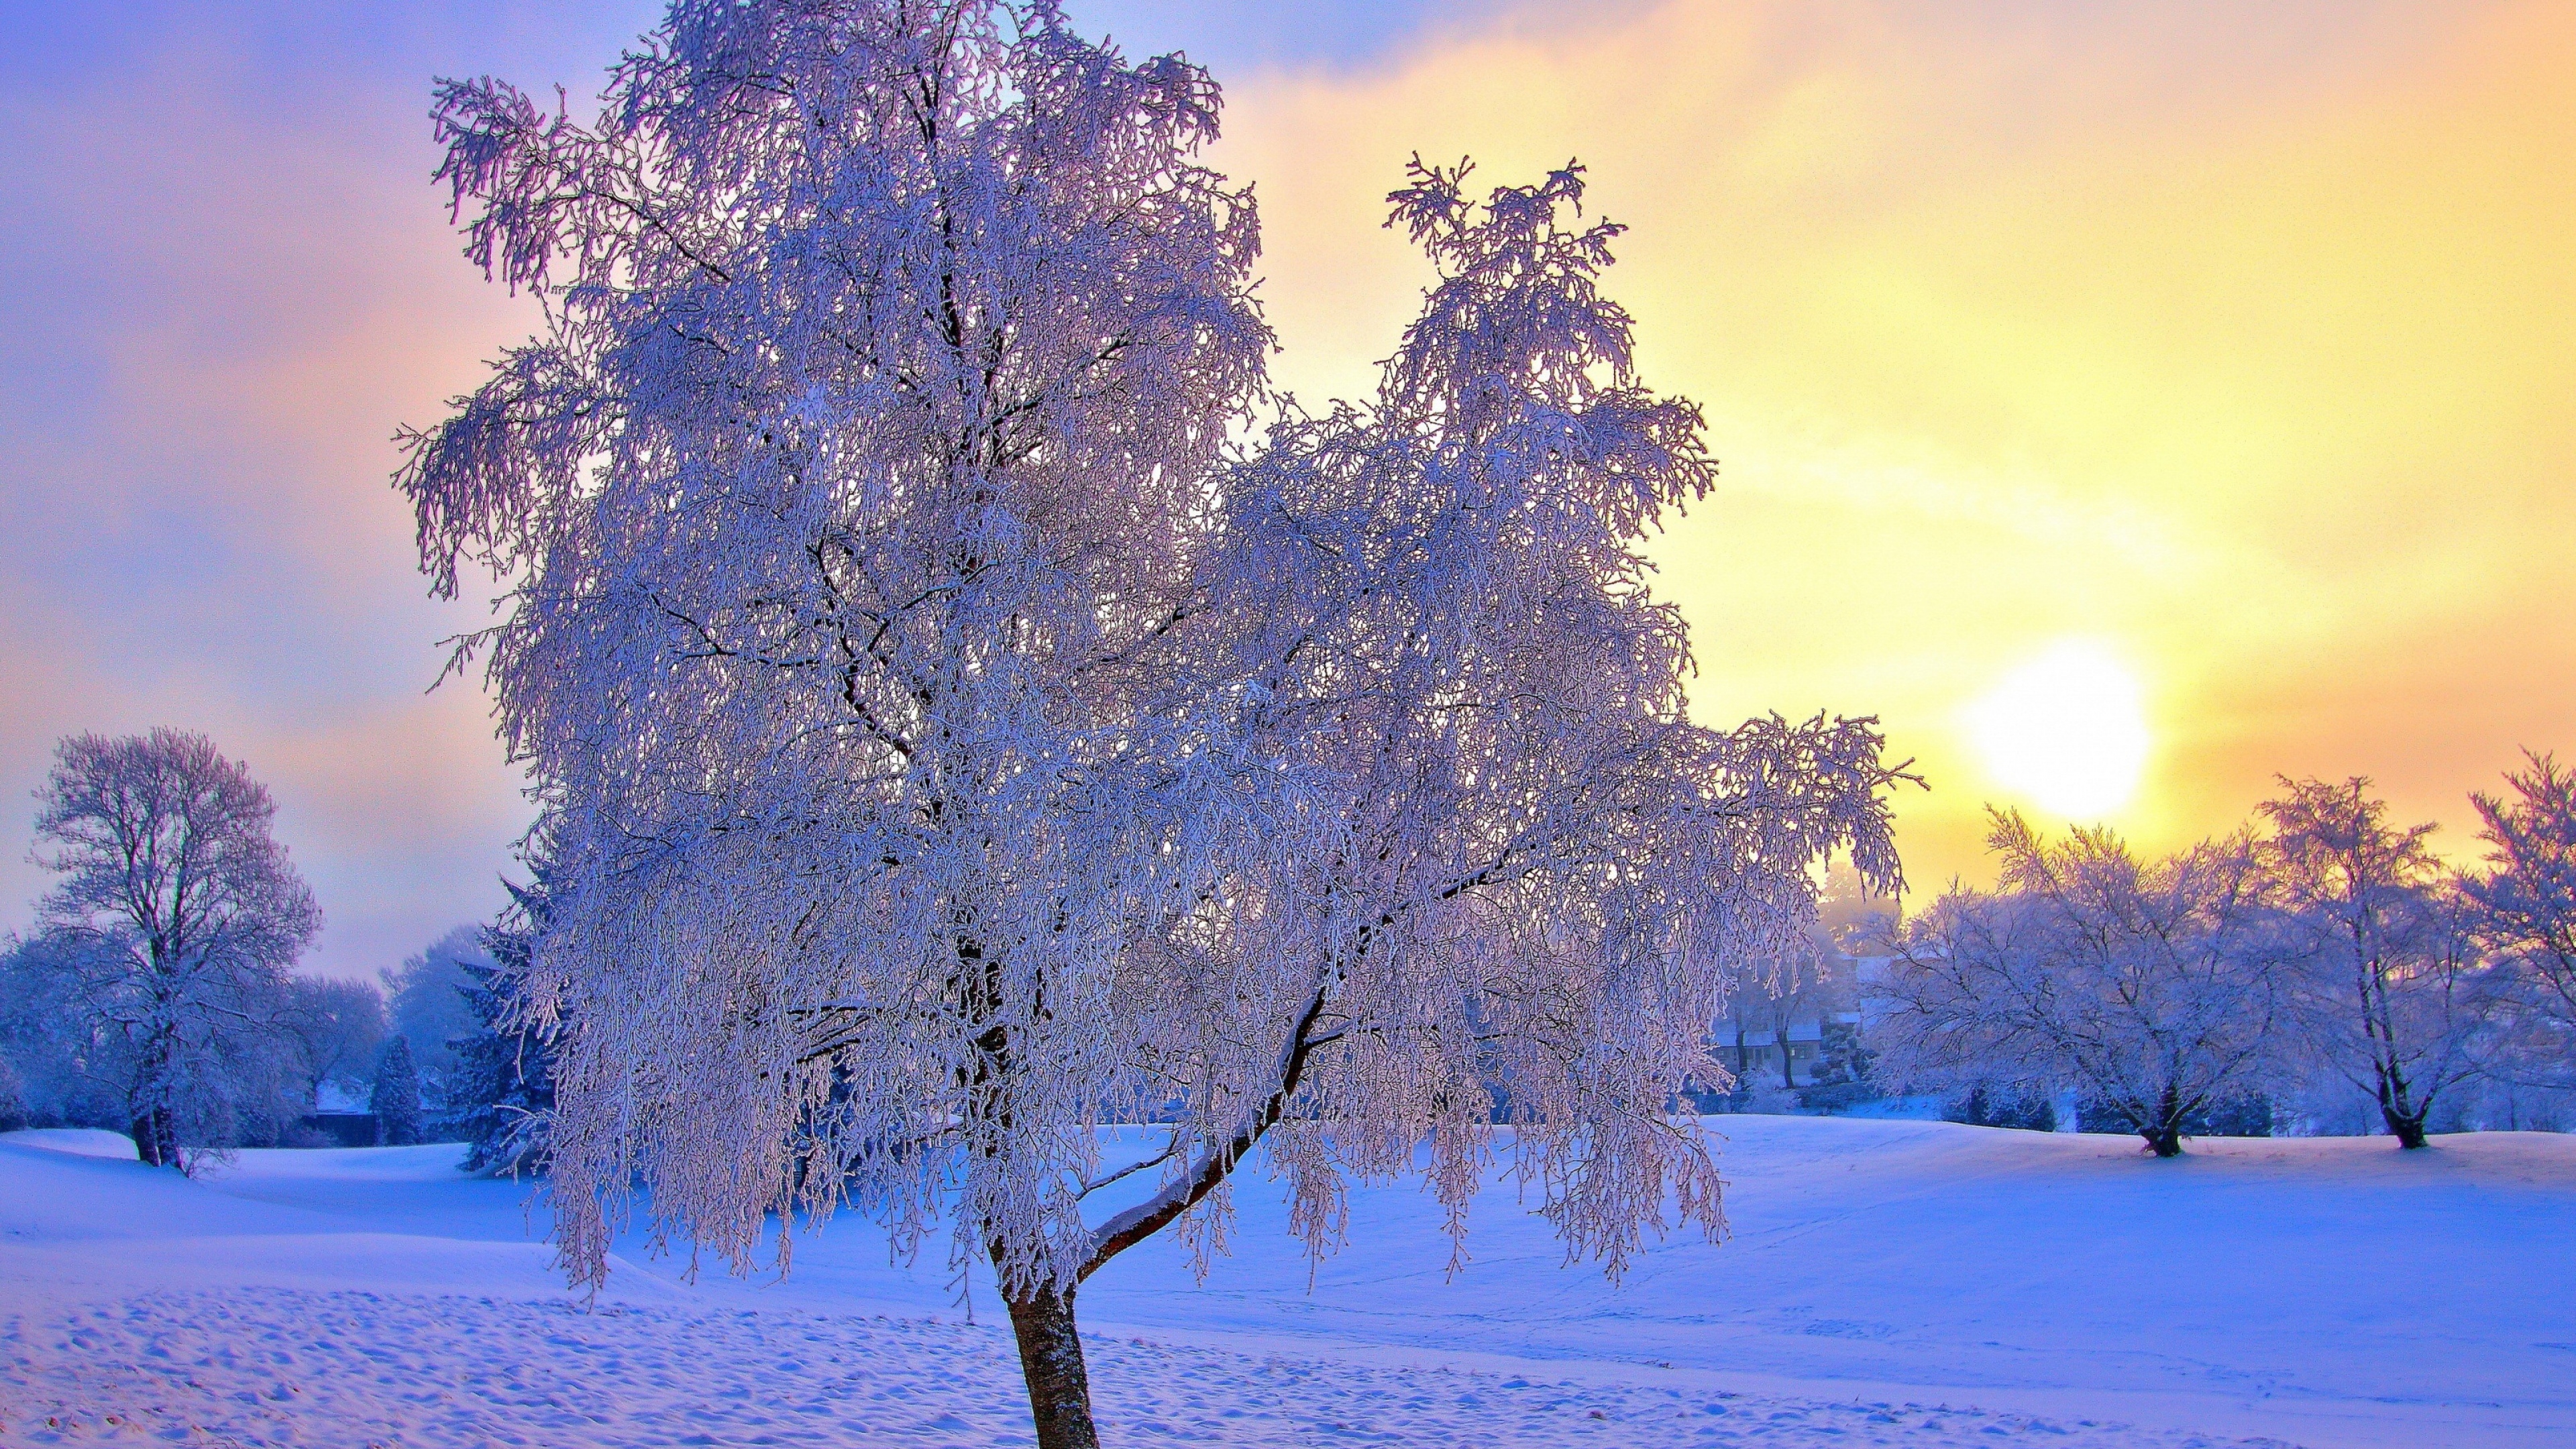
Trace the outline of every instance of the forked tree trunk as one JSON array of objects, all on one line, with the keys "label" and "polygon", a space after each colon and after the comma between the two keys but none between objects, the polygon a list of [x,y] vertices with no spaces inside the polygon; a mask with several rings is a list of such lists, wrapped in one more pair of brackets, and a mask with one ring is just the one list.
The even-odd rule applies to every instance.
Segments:
[{"label": "forked tree trunk", "polygon": [[167,1109],[155,1107],[144,1111],[132,1120],[130,1130],[140,1161],[152,1166],[178,1166],[177,1149],[170,1123],[171,1115]]},{"label": "forked tree trunk", "polygon": [[1039,1449],[1098,1449],[1099,1442],[1091,1411],[1086,1367],[1077,1332],[1072,1294],[1042,1291],[1028,1298],[1006,1300],[1015,1333],[1031,1404]]},{"label": "forked tree trunk", "polygon": [[2402,1149],[2421,1149],[2428,1145],[2425,1127],[2425,1114],[2403,1115],[2393,1108],[2383,1107],[2383,1117],[2392,1134],[2397,1138]]},{"label": "forked tree trunk", "polygon": [[2167,1081],[2150,1119],[2139,1124],[2139,1131],[2148,1148],[2157,1158],[2172,1158],[2182,1154],[2181,1136],[2185,1109],[2176,1084]]}]

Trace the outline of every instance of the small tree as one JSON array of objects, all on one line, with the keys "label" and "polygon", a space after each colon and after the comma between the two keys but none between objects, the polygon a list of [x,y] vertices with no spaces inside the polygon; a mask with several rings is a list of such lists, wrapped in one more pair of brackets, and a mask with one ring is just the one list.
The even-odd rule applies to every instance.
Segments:
[{"label": "small tree", "polygon": [[2471,795],[2483,821],[2488,870],[2465,881],[2462,890],[2473,907],[2475,930],[2504,966],[2506,989],[2498,993],[2500,1046],[2489,1066],[2497,1076],[2556,1088],[2576,1083],[2576,772],[2562,767],[2549,754],[2526,754],[2527,768],[2505,776],[2511,795]]},{"label": "small tree", "polygon": [[2292,1022],[2318,1061],[2371,1096],[2389,1130],[2405,1149],[2426,1146],[2426,1119],[2444,1094],[2476,1073],[2473,1046],[2487,1019],[2466,904],[2451,888],[2426,842],[2436,826],[2396,827],[2359,776],[2337,784],[2282,778],[2286,793],[2261,807],[2273,830],[2259,847],[2266,883],[2297,952],[2283,978]]},{"label": "small tree", "polygon": [[2270,1036],[2279,1016],[2276,947],[2267,936],[2250,842],[2242,838],[2204,844],[2164,860],[2142,861],[2107,830],[2079,830],[2062,843],[2043,840],[2017,812],[1995,812],[1988,842],[2002,869],[1998,892],[1953,891],[1907,925],[1878,993],[1888,1070],[1923,1084],[2039,1096],[2070,1087],[2107,1106],[2161,1158],[2179,1154],[2186,1124],[2211,1104],[2251,1088],[2272,1065]]},{"label": "small tree", "polygon": [[370,1098],[370,1108],[377,1120],[377,1143],[386,1146],[416,1145],[422,1138],[421,1090],[414,1059],[407,1039],[396,1034],[387,1041],[378,1060]]},{"label": "small tree", "polygon": [[[558,887],[527,978],[530,1014],[557,1046],[550,1170],[565,1260],[595,1284],[629,1205],[747,1269],[777,1223],[861,1201],[912,1245],[944,1220],[955,1262],[988,1261],[1014,1326],[1041,1445],[1096,1445],[1073,1303],[1091,1272],[1168,1227],[1204,1262],[1221,1246],[1235,1167],[1266,1146],[1311,1252],[1338,1240],[1346,1176],[1427,1169],[1459,1232],[1509,1100],[1519,1167],[1568,1243],[1619,1271],[1644,1234],[1683,1221],[1717,1229],[1719,1178],[1704,1137],[1665,1109],[1704,1051],[1730,962],[1782,947],[1814,914],[1813,864],[1842,849],[1882,888],[1895,876],[1873,723],[1766,718],[1720,732],[1687,719],[1683,621],[1646,590],[1642,538],[1712,480],[1697,411],[1635,382],[1627,318],[1595,288],[1617,228],[1579,225],[1579,172],[1472,196],[1462,169],[1419,168],[1391,202],[1440,275],[1373,401],[1253,426],[1269,335],[1252,301],[1253,201],[1197,158],[1217,127],[1214,83],[1176,56],[1134,64],[1073,34],[1053,4],[685,1],[615,73],[601,118],[586,127],[492,81],[443,87],[439,123],[474,259],[547,297],[548,328],[414,448],[403,477],[438,588],[476,557],[512,583],[487,653],[505,736],[539,779]],[[1103,1170],[1100,1126],[1151,1119],[1169,1130],[1136,1173]],[[1105,1215],[1093,1195],[1118,1180],[1144,1198]]]},{"label": "small tree", "polygon": [[268,791],[203,735],[158,728],[146,736],[112,739],[86,734],[64,739],[39,800],[37,861],[61,877],[37,907],[40,924],[53,941],[44,958],[66,977],[65,991],[104,1035],[91,1059],[117,1076],[138,1151],[145,1162],[187,1169],[182,1145],[228,1141],[238,1095],[273,1066],[272,1042],[286,994],[288,969],[320,927],[320,912],[271,831],[275,808]]}]

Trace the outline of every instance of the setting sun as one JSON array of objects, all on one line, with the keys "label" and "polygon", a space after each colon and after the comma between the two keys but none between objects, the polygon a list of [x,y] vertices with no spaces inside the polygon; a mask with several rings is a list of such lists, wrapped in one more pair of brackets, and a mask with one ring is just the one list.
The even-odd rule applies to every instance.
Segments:
[{"label": "setting sun", "polygon": [[2135,793],[2151,744],[2136,675],[2106,648],[2088,641],[2068,640],[2013,668],[1962,712],[1962,725],[1994,782],[2052,812],[2073,819],[2091,820],[2122,808]]}]

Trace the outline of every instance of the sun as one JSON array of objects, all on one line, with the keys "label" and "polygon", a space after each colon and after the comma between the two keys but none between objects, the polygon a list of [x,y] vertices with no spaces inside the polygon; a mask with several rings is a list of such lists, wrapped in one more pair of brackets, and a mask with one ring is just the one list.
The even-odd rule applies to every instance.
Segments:
[{"label": "sun", "polygon": [[2134,672],[2107,648],[2092,641],[2066,639],[2012,669],[1961,712],[1961,723],[1994,781],[2056,815],[2091,823],[2125,806],[2134,795],[2152,743],[2143,708],[2143,692]]}]

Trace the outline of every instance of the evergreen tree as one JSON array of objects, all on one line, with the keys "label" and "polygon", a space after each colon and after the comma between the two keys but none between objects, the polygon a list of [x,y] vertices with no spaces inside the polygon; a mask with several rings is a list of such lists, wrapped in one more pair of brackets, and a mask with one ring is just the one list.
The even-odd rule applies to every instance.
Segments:
[{"label": "evergreen tree", "polygon": [[2037,1091],[1982,1083],[1972,1086],[1965,1096],[1952,1098],[1945,1106],[1944,1120],[1963,1124],[2053,1133],[2058,1123],[2054,1101]]},{"label": "evergreen tree", "polygon": [[554,1106],[552,1045],[548,1033],[524,1020],[521,1008],[523,983],[533,941],[543,919],[546,897],[542,869],[536,886],[524,890],[510,885],[514,911],[484,933],[483,942],[497,965],[466,967],[473,982],[461,989],[477,1023],[474,1031],[451,1042],[458,1063],[454,1114],[448,1120],[449,1128],[472,1145],[464,1167],[471,1172],[543,1171],[545,1165],[547,1129]]},{"label": "evergreen tree", "polygon": [[416,1145],[422,1137],[421,1102],[417,1071],[408,1041],[399,1035],[390,1039],[380,1056],[369,1106],[377,1119],[379,1144],[389,1146]]}]

